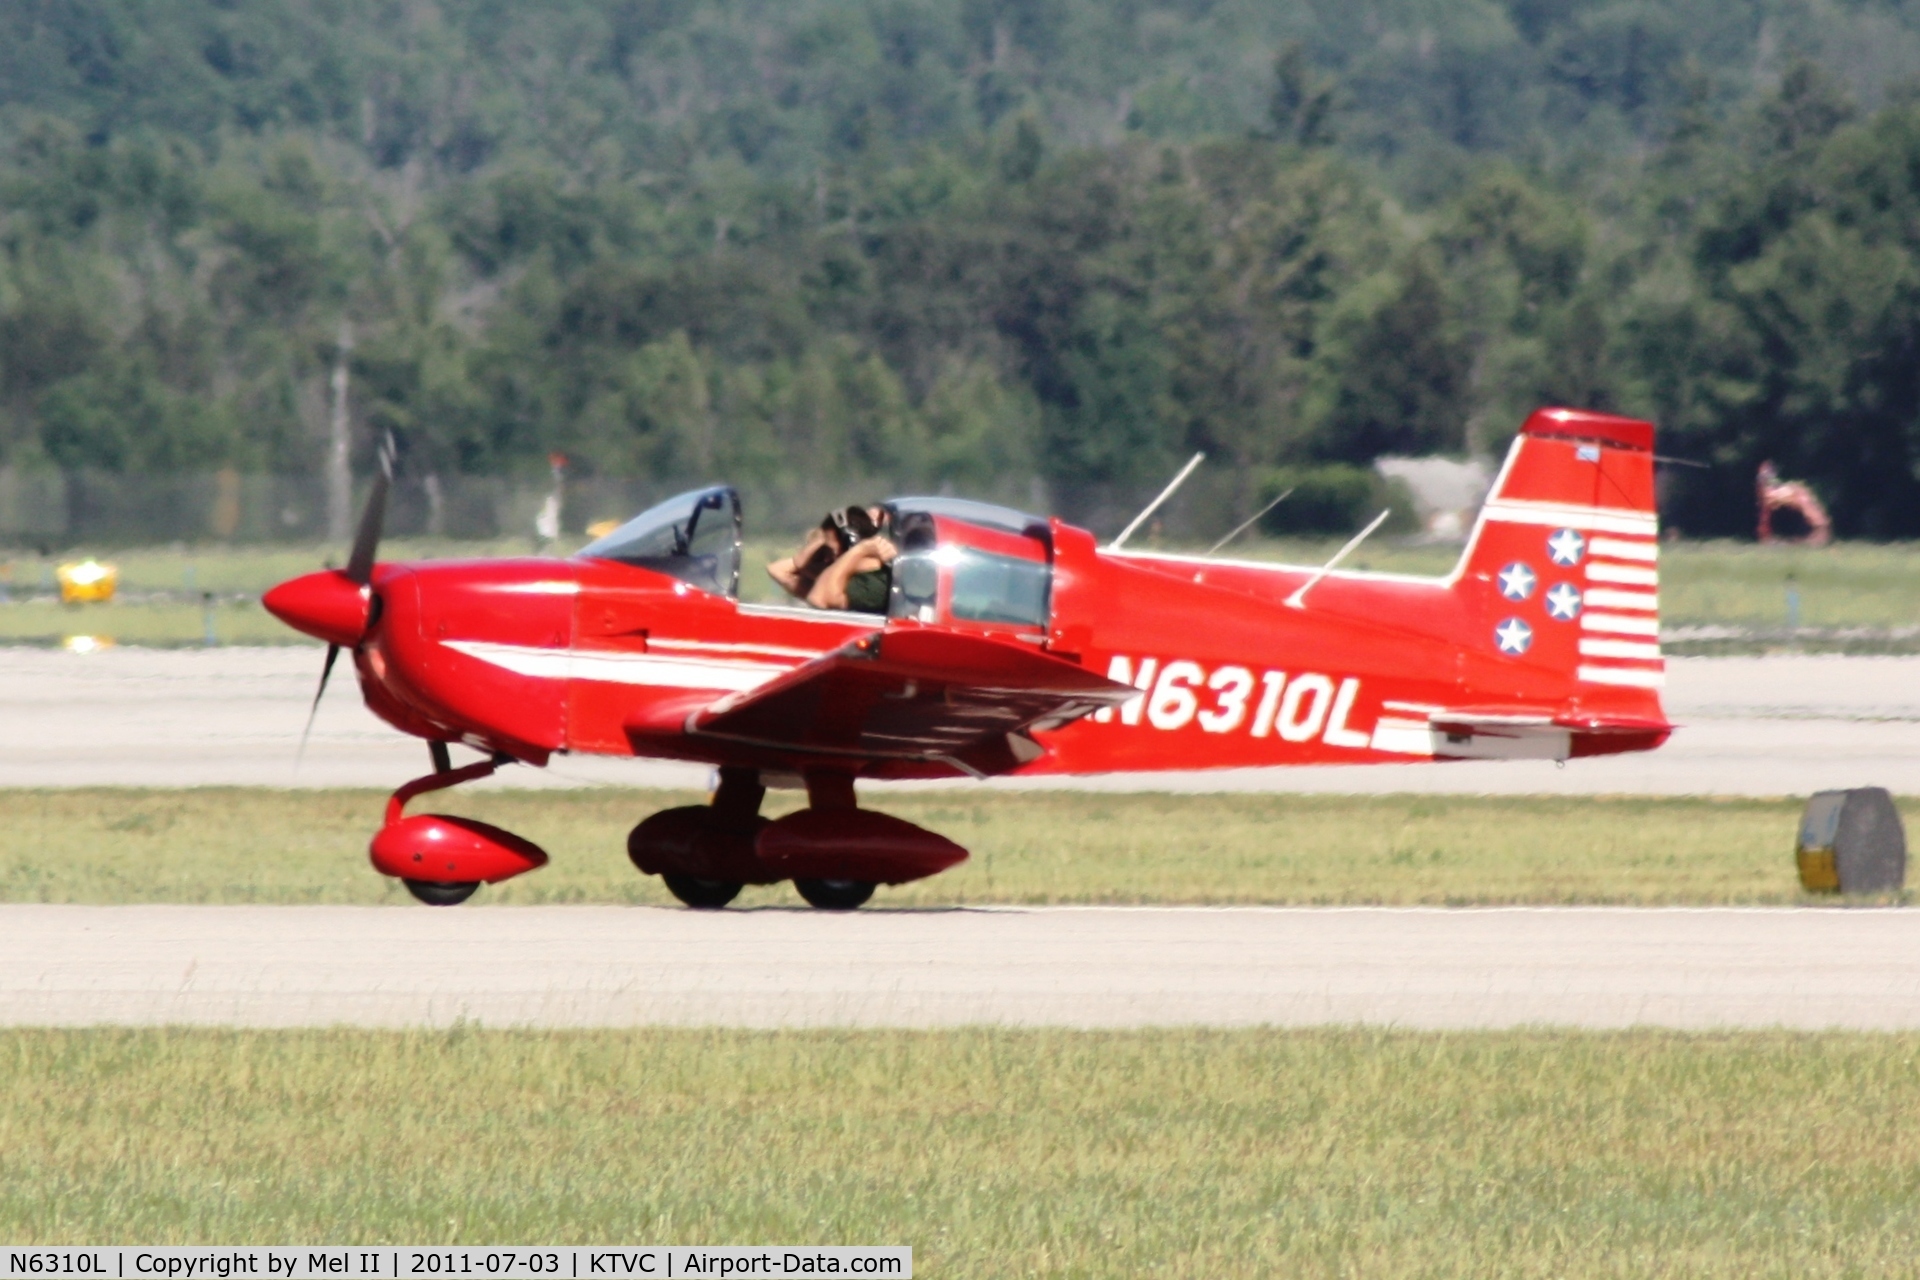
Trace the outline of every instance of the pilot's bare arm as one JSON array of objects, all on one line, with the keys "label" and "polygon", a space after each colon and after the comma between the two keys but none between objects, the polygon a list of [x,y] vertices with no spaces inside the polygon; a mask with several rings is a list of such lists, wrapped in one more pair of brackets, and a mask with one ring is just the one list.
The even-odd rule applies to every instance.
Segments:
[{"label": "pilot's bare arm", "polygon": [[767,571],[770,577],[791,595],[798,596],[802,594],[797,566],[793,556],[786,556],[767,565]]},{"label": "pilot's bare arm", "polygon": [[858,574],[879,569],[890,563],[899,554],[893,544],[884,537],[876,535],[857,543],[820,574],[807,598],[809,603],[821,608],[846,609],[849,605],[846,587],[849,580]]},{"label": "pilot's bare arm", "polygon": [[772,562],[767,567],[767,572],[782,588],[795,597],[805,598],[808,593],[808,585],[802,575],[802,567],[811,560],[816,550],[825,543],[827,536],[823,530],[817,528],[810,531],[797,552]]}]

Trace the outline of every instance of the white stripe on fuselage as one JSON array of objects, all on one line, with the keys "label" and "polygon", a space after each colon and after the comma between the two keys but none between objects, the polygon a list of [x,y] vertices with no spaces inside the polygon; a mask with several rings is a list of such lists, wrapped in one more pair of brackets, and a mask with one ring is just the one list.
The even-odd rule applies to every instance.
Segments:
[{"label": "white stripe on fuselage", "polygon": [[580,591],[580,582],[569,580],[550,580],[485,584],[479,589],[490,592],[512,594],[557,595],[578,595]]},{"label": "white stripe on fuselage", "polygon": [[648,642],[649,649],[657,649],[726,654],[748,654],[766,657],[788,657],[807,660],[821,656],[823,650],[761,644],[716,642],[696,640],[683,640],[649,637]]},{"label": "white stripe on fuselage", "polygon": [[641,686],[738,691],[748,691],[790,670],[791,666],[740,660],[707,660],[636,653],[599,652],[512,645],[478,641],[446,641],[446,647],[517,674],[543,679],[575,679]]}]

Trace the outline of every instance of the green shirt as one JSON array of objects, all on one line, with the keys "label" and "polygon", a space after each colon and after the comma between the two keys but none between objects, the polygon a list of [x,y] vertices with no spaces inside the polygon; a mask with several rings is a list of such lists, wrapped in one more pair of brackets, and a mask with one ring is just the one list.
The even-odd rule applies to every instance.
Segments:
[{"label": "green shirt", "polygon": [[849,610],[869,613],[886,614],[888,607],[890,588],[890,569],[883,568],[852,575],[845,584]]}]

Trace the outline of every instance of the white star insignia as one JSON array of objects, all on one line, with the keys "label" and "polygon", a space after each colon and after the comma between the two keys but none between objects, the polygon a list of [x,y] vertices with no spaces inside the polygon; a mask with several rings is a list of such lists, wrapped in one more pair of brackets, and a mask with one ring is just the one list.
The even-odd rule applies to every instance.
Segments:
[{"label": "white star insignia", "polygon": [[1502,653],[1517,655],[1525,653],[1530,646],[1532,637],[1531,627],[1520,618],[1509,618],[1495,629],[1496,644]]},{"label": "white star insignia", "polygon": [[1546,593],[1545,600],[1549,616],[1556,620],[1571,620],[1579,615],[1582,605],[1582,596],[1580,590],[1568,583],[1558,583]]},{"label": "white star insignia", "polygon": [[1579,562],[1585,550],[1585,539],[1577,530],[1565,528],[1557,531],[1548,538],[1547,545],[1552,563],[1559,566],[1572,566]]},{"label": "white star insignia", "polygon": [[1498,579],[1498,588],[1504,597],[1513,601],[1523,601],[1530,596],[1537,580],[1535,574],[1524,562],[1514,562],[1499,572]]}]

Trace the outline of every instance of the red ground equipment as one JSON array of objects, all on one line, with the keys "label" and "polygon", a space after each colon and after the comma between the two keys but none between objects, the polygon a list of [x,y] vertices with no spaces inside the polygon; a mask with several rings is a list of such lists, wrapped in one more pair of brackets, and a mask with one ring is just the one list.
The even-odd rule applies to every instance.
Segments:
[{"label": "red ground equipment", "polygon": [[[1796,481],[1782,481],[1772,461],[1762,461],[1756,475],[1756,493],[1758,513],[1757,540],[1762,544],[1798,542],[1814,547],[1826,546],[1831,536],[1831,520],[1822,503],[1806,484]],[[1781,512],[1792,513],[1805,525],[1805,533],[1795,536],[1777,533],[1774,526],[1775,515]]]},{"label": "red ground equipment", "polygon": [[[339,650],[351,650],[367,706],[395,727],[431,743],[437,771],[398,793],[373,859],[426,901],[446,902],[546,861],[538,848],[482,823],[398,814],[410,795],[473,775],[450,767],[450,742],[537,767],[557,751],[676,759],[718,766],[714,803],[656,813],[632,831],[629,856],[691,906],[724,906],[744,884],[790,880],[817,907],[857,907],[880,885],[929,876],[966,858],[960,846],[905,822],[856,807],[853,780],[1580,756],[1649,749],[1664,741],[1651,425],[1607,415],[1551,408],[1534,413],[1515,440],[1456,570],[1438,579],[1099,548],[1090,534],[1058,520],[950,498],[900,498],[886,504],[897,547],[885,615],[740,603],[740,500],[724,485],[685,494],[638,516],[570,559],[375,563],[388,480],[378,479],[346,570],[307,575],[276,587],[264,601],[279,618],[330,645],[321,688]],[[808,808],[770,822],[758,812],[768,782],[805,786]]]}]

